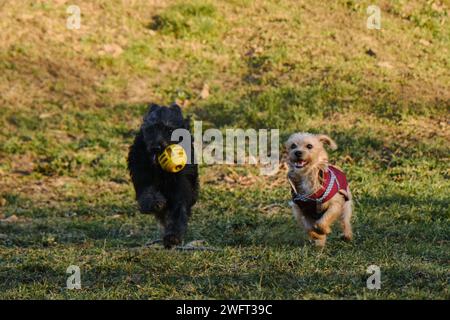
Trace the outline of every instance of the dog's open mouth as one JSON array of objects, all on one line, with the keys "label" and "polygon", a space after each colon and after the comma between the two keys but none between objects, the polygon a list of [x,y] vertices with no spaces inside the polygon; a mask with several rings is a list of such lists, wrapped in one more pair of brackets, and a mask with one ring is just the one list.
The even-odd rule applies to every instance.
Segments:
[{"label": "dog's open mouth", "polygon": [[295,168],[300,169],[307,165],[308,162],[304,160],[301,160],[293,162]]}]

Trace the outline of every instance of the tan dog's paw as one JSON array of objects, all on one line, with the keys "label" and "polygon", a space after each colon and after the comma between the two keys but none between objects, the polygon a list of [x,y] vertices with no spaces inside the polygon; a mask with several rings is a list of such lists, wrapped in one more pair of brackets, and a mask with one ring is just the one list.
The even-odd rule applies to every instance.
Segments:
[{"label": "tan dog's paw", "polygon": [[341,237],[341,239],[347,242],[350,242],[351,241],[353,237],[352,234],[343,234]]},{"label": "tan dog's paw", "polygon": [[310,238],[310,239],[315,240],[319,240],[324,238],[325,236],[324,234],[318,233],[317,232],[313,230],[310,230],[309,229],[308,234]]},{"label": "tan dog's paw", "polygon": [[329,226],[319,222],[317,223],[315,223],[313,227],[315,232],[326,235],[331,233],[331,228]]}]

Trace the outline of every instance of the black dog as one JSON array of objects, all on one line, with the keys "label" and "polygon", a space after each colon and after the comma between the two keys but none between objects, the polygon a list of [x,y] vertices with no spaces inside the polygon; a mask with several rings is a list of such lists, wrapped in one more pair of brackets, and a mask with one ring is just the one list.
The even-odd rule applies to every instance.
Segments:
[{"label": "black dog", "polygon": [[[170,248],[181,243],[187,228],[188,220],[191,214],[191,208],[197,200],[199,187],[198,178],[198,166],[192,162],[194,154],[192,151],[190,162],[179,173],[170,173],[162,170],[158,162],[158,156],[169,144],[181,142],[171,140],[172,132],[180,128],[189,130],[189,120],[183,118],[180,107],[176,104],[166,107],[152,104],[144,118],[143,123],[130,149],[128,157],[128,166],[141,213],[147,214],[151,213],[155,215],[162,229],[163,243],[166,248]],[[191,137],[191,150],[193,151],[193,141]]]}]

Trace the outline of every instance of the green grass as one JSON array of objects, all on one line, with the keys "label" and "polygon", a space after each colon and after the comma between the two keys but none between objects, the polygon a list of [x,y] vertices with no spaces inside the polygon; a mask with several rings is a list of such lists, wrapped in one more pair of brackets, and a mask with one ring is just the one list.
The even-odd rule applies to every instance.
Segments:
[{"label": "green grass", "polygon": [[223,27],[224,21],[220,19],[215,7],[212,3],[206,3],[203,1],[192,1],[192,3],[182,3],[176,4],[163,11],[162,14],[154,16],[149,28],[156,31],[159,31],[163,34],[172,35],[178,38],[201,37],[199,38],[204,39],[206,35],[213,35],[218,33],[217,31]]},{"label": "green grass", "polygon": [[[78,1],[82,14],[82,28],[77,31],[65,30],[65,4],[38,5],[31,1],[5,4],[0,14],[0,44],[0,228],[0,298],[103,299],[237,298],[289,299],[449,299],[450,230],[448,149],[449,144],[450,74],[448,1],[381,1],[382,31],[365,29],[367,1],[338,1],[332,4],[311,1],[168,1],[163,3],[136,1],[125,7],[121,1],[96,1]],[[194,209],[186,240],[206,239],[218,252],[181,252],[144,248],[145,241],[159,237],[155,219],[138,213],[126,167],[126,154],[149,100],[166,104],[175,100],[183,106],[185,112],[211,128],[279,128],[282,140],[295,131],[325,132],[335,139],[340,148],[329,157],[346,170],[355,199],[354,241],[348,244],[339,240],[339,229],[336,225],[324,251],[315,249],[296,225],[287,204],[290,195],[283,167],[275,177],[259,176],[255,167],[201,166],[201,197]],[[73,264],[81,267],[82,290],[66,290],[66,268]],[[381,268],[382,290],[366,289],[367,269],[373,263]],[[209,97],[200,97],[203,85],[209,84]],[[17,221],[4,221],[15,214]]]}]

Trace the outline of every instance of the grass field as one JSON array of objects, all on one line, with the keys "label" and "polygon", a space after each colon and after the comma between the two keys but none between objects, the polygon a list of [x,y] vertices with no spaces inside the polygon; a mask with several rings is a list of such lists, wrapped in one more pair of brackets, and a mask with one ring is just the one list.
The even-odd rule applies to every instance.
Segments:
[{"label": "grass field", "polygon": [[[450,93],[450,44],[449,1],[376,1],[381,9],[381,30],[366,29],[367,8],[373,1],[287,1],[234,0],[218,1],[80,1],[49,1],[0,1],[0,299],[97,299],[211,299],[450,299],[449,125]],[[201,120],[207,128],[279,128],[282,141],[294,131],[324,132],[335,138],[340,148],[330,158],[346,170],[355,199],[354,242],[341,242],[336,227],[324,251],[315,249],[295,224],[288,206],[289,192],[284,165],[276,176],[260,176],[254,166],[201,166],[201,195],[194,210],[186,240],[205,239],[217,252],[183,252],[144,248],[145,241],[159,237],[154,218],[138,214],[126,166],[127,151],[149,101],[163,103],[178,102],[193,119]],[[81,271],[82,290],[66,290],[67,266],[78,265]],[[81,29],[66,29],[67,5],[76,4],[81,8]],[[366,289],[367,267],[373,264],[381,267],[381,290]]]}]

